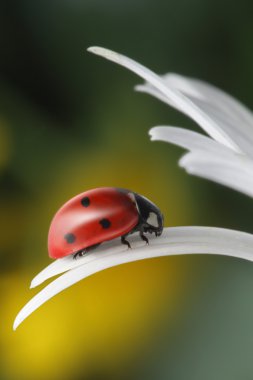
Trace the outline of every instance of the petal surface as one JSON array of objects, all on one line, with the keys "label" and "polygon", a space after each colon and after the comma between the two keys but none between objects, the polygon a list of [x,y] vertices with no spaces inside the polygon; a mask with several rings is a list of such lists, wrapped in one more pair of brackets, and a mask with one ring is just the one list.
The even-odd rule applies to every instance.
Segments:
[{"label": "petal surface", "polygon": [[96,248],[93,252],[91,251],[86,255],[82,257],[78,257],[74,260],[72,255],[67,256],[61,259],[54,260],[51,264],[44,269],[37,275],[34,278],[31,282],[31,289],[39,285],[48,279],[62,273],[79,266],[83,264],[87,264],[91,263],[95,260],[97,260],[102,257],[106,257],[109,254],[127,251],[128,247],[121,244],[119,239],[115,239],[111,241],[103,243],[103,244]]},{"label": "petal surface", "polygon": [[[167,86],[180,92],[185,96],[210,119],[214,121],[214,125],[219,125],[233,141],[237,144],[241,151],[253,157],[252,147],[253,145],[253,115],[251,111],[234,98],[217,88],[211,85],[199,80],[188,78],[175,74],[167,74],[161,77],[167,85]],[[149,83],[142,85],[136,86],[136,90],[147,93],[156,97],[160,100],[166,103],[191,117],[183,108],[179,108],[176,103],[172,102],[160,92],[154,86]],[[211,136],[218,141],[205,127],[199,124]]]},{"label": "petal surface", "polygon": [[241,150],[237,144],[223,128],[193,101],[175,88],[168,86],[168,83],[163,78],[139,63],[125,56],[107,49],[99,47],[89,47],[88,51],[105,58],[127,68],[141,77],[155,89],[155,93],[160,93],[160,96],[165,99],[168,103],[187,115],[197,123],[213,138],[228,147],[237,152],[241,152]]},{"label": "petal surface", "polygon": [[244,105],[236,99],[230,95],[226,93],[220,89],[210,84],[203,81],[197,79],[189,78],[177,74],[169,73],[171,74],[166,74],[163,78],[169,86],[172,86],[187,95],[195,99],[203,100],[211,105],[216,109],[223,113],[226,117],[230,118],[232,123],[237,122],[243,123],[244,126],[248,128],[247,133],[252,139],[253,137],[253,112]]},{"label": "petal surface", "polygon": [[208,137],[192,131],[174,127],[169,127],[159,126],[151,129],[149,133],[153,141],[163,141],[175,144],[190,151],[181,158],[179,163],[181,167],[185,168],[188,173],[211,180],[220,184],[224,185],[241,192],[253,198],[253,161],[246,156],[234,152]]},{"label": "petal surface", "polygon": [[177,127],[167,126],[157,126],[150,129],[149,134],[152,141],[162,141],[174,144],[191,151],[200,151],[209,152],[210,154],[217,155],[223,157],[228,157],[233,159],[236,154],[230,149],[221,144],[209,137],[196,132],[181,128]]},{"label": "petal surface", "polygon": [[69,265],[64,265],[63,271],[69,270],[48,285],[27,303],[17,316],[13,326],[14,330],[34,311],[44,303],[60,292],[81,280],[98,272],[114,266],[134,261],[157,257],[172,255],[204,253],[209,254],[226,255],[253,261],[253,235],[242,232],[224,229],[209,227],[175,227],[175,228],[165,228],[163,235],[158,238],[150,236],[150,245],[144,245],[142,241],[139,241],[139,236],[135,235],[131,241],[132,249],[126,250],[126,247],[119,245],[115,252],[115,241],[112,246],[108,245],[100,255],[92,253],[90,255],[90,260],[85,263],[84,256],[80,261],[80,265],[74,268],[69,259]]},{"label": "petal surface", "polygon": [[189,173],[200,177],[208,179],[231,188],[247,195],[253,198],[253,162],[240,157],[235,157],[232,161],[201,152],[189,152],[180,159],[179,164],[182,167]]}]

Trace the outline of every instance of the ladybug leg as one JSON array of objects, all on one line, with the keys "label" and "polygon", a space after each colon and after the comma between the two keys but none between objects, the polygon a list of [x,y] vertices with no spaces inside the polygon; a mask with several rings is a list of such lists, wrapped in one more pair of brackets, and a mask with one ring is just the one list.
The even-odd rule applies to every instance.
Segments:
[{"label": "ladybug leg", "polygon": [[100,245],[100,243],[93,245],[89,247],[87,247],[77,252],[73,255],[73,257],[75,260],[79,257],[83,257],[84,256],[92,250],[96,248],[96,247]]},{"label": "ladybug leg", "polygon": [[142,240],[146,242],[147,245],[149,245],[149,241],[147,237],[142,233],[144,232],[140,232],[140,236]]},{"label": "ladybug leg", "polygon": [[129,242],[125,239],[125,236],[121,236],[121,240],[122,244],[124,244],[128,246],[128,248],[131,248],[131,246]]},{"label": "ladybug leg", "polygon": [[86,250],[88,249],[83,249],[83,250],[76,252],[73,256],[73,257],[76,261],[78,257],[82,257],[86,255],[88,251]]}]

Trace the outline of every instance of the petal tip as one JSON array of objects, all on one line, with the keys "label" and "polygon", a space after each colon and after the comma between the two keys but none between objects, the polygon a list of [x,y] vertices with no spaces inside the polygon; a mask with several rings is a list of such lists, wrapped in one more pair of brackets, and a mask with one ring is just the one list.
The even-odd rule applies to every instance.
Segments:
[{"label": "petal tip", "polygon": [[34,288],[41,284],[43,281],[43,276],[42,278],[41,273],[39,273],[39,274],[35,276],[32,280],[30,284],[30,289]]},{"label": "petal tip", "polygon": [[148,134],[150,138],[151,142],[152,141],[154,136],[153,135],[153,131],[151,128],[148,132]]},{"label": "petal tip", "polygon": [[138,92],[144,92],[145,86],[143,84],[139,84],[134,86],[134,90]]},{"label": "petal tip", "polygon": [[109,60],[118,62],[120,58],[120,55],[117,53],[113,51],[102,47],[96,46],[92,46],[88,48],[87,47],[87,51],[92,53],[103,57]]},{"label": "petal tip", "polygon": [[150,139],[152,141],[156,141],[157,139],[156,133],[157,129],[157,127],[154,127],[150,129],[148,133],[149,133]]},{"label": "petal tip", "polygon": [[87,48],[87,51],[92,53],[96,54],[96,51],[98,47],[96,46],[91,46]]},{"label": "petal tip", "polygon": [[20,325],[21,321],[19,321],[18,315],[14,321],[13,326],[13,331],[16,331],[17,327]]},{"label": "petal tip", "polygon": [[38,284],[37,285],[36,281],[32,280],[30,284],[30,289],[35,288]]}]

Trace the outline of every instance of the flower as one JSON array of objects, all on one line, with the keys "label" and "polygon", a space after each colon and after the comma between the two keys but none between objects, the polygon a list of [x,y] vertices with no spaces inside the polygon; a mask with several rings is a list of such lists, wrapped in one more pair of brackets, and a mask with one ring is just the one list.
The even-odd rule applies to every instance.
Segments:
[{"label": "flower", "polygon": [[186,78],[175,74],[167,74],[163,76],[159,76],[145,67],[122,55],[100,47],[91,47],[88,51],[100,55],[129,69],[144,79],[147,83],[135,87],[139,91],[145,92],[154,96],[185,114],[195,121],[210,137],[180,128],[172,127],[154,127],[150,132],[152,140],[160,140],[173,143],[191,151],[180,160],[180,166],[184,167],[188,173],[200,176],[228,186],[249,196],[253,196],[253,113],[234,98],[213,86],[198,80]]},{"label": "flower", "polygon": [[[143,85],[137,86],[137,90],[149,93],[181,111],[197,122],[211,137],[204,136],[198,133],[175,127],[154,127],[150,132],[152,140],[160,140],[173,143],[190,150],[180,161],[180,165],[189,172],[215,181],[231,187],[253,197],[253,162],[251,157],[253,153],[253,132],[250,133],[253,123],[253,117],[250,111],[228,95],[213,87],[202,82],[171,74],[161,77],[134,61],[117,53],[101,48],[93,47],[88,50],[126,67],[142,77],[147,82]],[[212,227],[190,227],[181,227],[165,228],[163,234],[158,238],[151,236],[147,246],[135,233],[131,239],[132,250],[122,245],[118,239],[105,243],[87,255],[76,260],[69,256],[57,260],[47,267],[32,280],[31,287],[35,287],[51,277],[62,274],[43,289],[24,306],[15,319],[13,329],[17,328],[21,322],[40,306],[55,295],[79,281],[93,274],[113,266],[144,259],[169,255],[190,254],[200,253],[226,255],[253,261],[253,235],[244,232]]]}]

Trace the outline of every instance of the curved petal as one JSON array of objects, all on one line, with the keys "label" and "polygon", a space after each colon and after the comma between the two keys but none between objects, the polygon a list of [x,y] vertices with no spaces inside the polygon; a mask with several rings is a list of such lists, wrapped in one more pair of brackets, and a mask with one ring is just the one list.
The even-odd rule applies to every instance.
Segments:
[{"label": "curved petal", "polygon": [[[194,87],[190,87],[191,82],[199,82],[196,80],[180,77],[181,81],[166,81],[168,87],[176,90],[180,92],[185,96],[208,118],[213,121],[214,125],[219,125],[222,130],[235,142],[239,148],[237,151],[238,153],[243,152],[253,157],[252,147],[253,143],[253,118],[250,120],[250,111],[242,106],[240,110],[238,103],[232,98],[234,100],[227,104],[224,99],[223,104],[222,102],[223,96],[226,100],[225,94],[221,96],[216,95],[215,91],[205,91],[210,92],[210,96],[208,97],[201,96]],[[188,116],[191,117],[185,109],[180,107],[159,91],[154,86],[149,83],[145,83],[147,84],[135,86],[136,90],[146,93],[155,97],[178,110]],[[212,137],[217,141],[222,142],[200,123],[198,124]],[[169,74],[167,77],[175,79],[180,76]],[[176,87],[174,82],[182,84],[180,86]],[[208,88],[209,84],[205,84],[206,88]],[[182,82],[186,85],[183,87]],[[204,85],[201,81],[202,86],[204,87]],[[217,94],[219,91],[217,88]]]},{"label": "curved petal", "polygon": [[152,141],[162,141],[174,144],[191,151],[201,151],[208,152],[217,156],[218,155],[222,157],[230,157],[232,160],[236,154],[228,148],[207,136],[201,134],[196,132],[181,128],[177,127],[167,126],[157,126],[150,129],[149,133]]},{"label": "curved petal", "polygon": [[205,152],[197,151],[188,153],[181,158],[179,163],[181,167],[185,168],[188,173],[204,178],[208,179],[231,188],[237,191],[239,191],[253,198],[253,162],[243,157],[236,157],[236,155],[232,161],[225,158],[216,157]]},{"label": "curved petal", "polygon": [[91,251],[85,256],[74,259],[72,255],[67,256],[61,259],[58,259],[44,269],[37,275],[34,278],[31,282],[31,289],[39,285],[50,278],[84,264],[88,264],[102,257],[106,257],[109,254],[115,254],[126,251],[129,248],[126,246],[121,244],[119,238],[104,243],[97,247],[93,252]]},{"label": "curved petal", "polygon": [[[246,133],[248,137],[253,138],[253,112],[244,105],[236,99],[222,90],[206,82],[196,79],[185,77],[174,73],[170,73],[163,76],[166,83],[170,86],[177,89],[192,98],[202,100],[211,105],[216,109],[223,113],[226,117],[230,119],[232,124],[239,122],[240,124],[242,123]],[[238,124],[235,124],[235,127],[238,128]]]},{"label": "curved petal", "polygon": [[246,233],[237,231],[208,227],[176,227],[174,228],[165,228],[163,235],[158,238],[150,237],[150,245],[144,245],[139,239],[137,235],[133,236],[133,242],[131,242],[133,249],[125,250],[125,247],[119,245],[119,250],[115,251],[111,249],[110,245],[105,249],[104,254],[97,255],[94,258],[94,253],[90,254],[94,259],[68,271],[48,285],[27,303],[17,316],[14,322],[14,330],[34,311],[40,306],[48,300],[65,289],[85,278],[105,269],[118,265],[139,260],[170,255],[205,253],[209,254],[226,255],[241,258],[246,260],[253,261],[253,235]]},{"label": "curved petal", "polygon": [[149,132],[152,140],[159,140],[175,144],[191,151],[182,157],[179,163],[181,167],[185,168],[188,173],[208,179],[241,192],[249,196],[253,197],[253,161],[246,156],[234,152],[208,137],[202,135],[198,133],[179,128],[158,126],[153,128]]},{"label": "curved petal", "polygon": [[171,104],[182,112],[183,112],[191,118],[197,123],[213,138],[228,147],[237,152],[241,152],[241,151],[237,144],[225,130],[214,120],[200,108],[188,97],[176,89],[168,86],[164,79],[147,68],[127,57],[107,49],[99,47],[89,47],[88,51],[101,56],[107,59],[127,68],[141,77],[153,86],[157,91],[161,93],[164,98],[168,100],[169,104]]}]

